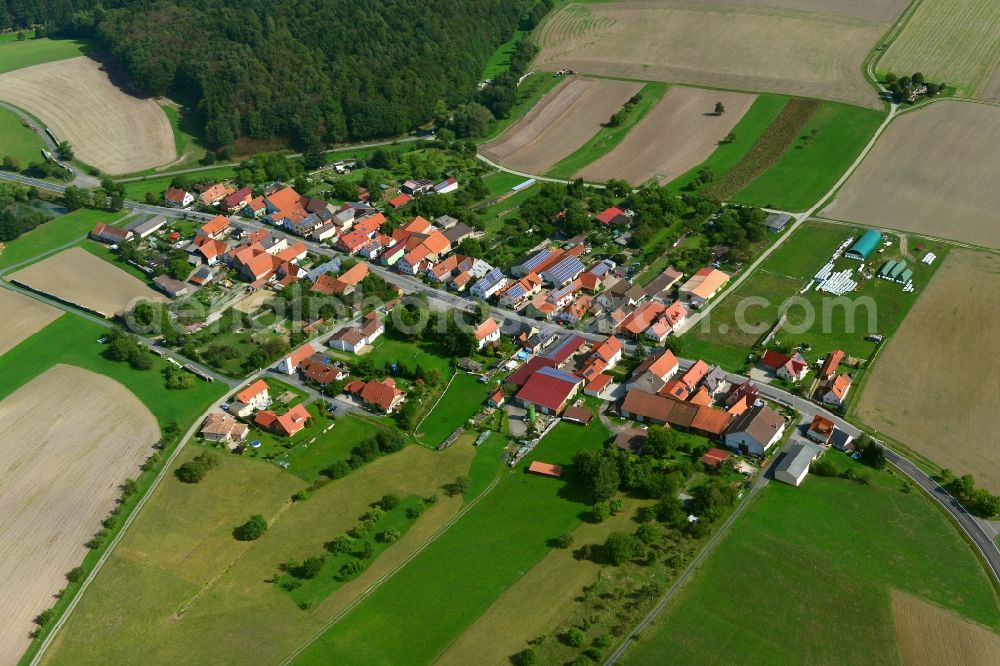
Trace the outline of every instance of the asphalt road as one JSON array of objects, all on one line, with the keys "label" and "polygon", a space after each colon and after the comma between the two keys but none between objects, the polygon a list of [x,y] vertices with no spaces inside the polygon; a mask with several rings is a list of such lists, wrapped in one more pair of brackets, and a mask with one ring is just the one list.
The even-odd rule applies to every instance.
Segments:
[{"label": "asphalt road", "polygon": [[[46,147],[51,153],[55,154],[57,148],[55,143],[45,131],[46,128],[40,122],[17,107],[4,102],[0,102],[0,107],[4,108],[12,112],[21,118],[40,138]],[[89,188],[96,187],[101,183],[98,179],[84,173],[72,163],[59,162],[71,170],[74,176],[73,184],[82,187]]]}]

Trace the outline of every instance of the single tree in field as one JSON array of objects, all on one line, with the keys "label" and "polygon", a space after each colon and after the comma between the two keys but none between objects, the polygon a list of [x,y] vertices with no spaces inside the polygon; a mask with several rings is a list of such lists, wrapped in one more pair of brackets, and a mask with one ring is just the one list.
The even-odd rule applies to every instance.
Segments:
[{"label": "single tree in field", "polygon": [[720,101],[715,103],[714,111],[716,115],[721,115],[725,112],[725,108],[724,104]]}]

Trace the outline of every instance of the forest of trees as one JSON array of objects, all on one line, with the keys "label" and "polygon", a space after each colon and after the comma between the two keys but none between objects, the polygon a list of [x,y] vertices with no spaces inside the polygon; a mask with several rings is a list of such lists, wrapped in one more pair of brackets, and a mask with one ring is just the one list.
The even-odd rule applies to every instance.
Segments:
[{"label": "forest of trees", "polygon": [[548,0],[347,0],[201,0],[196,3],[179,3],[162,0],[0,0],[0,30],[44,25],[47,35],[91,37],[122,66],[135,86],[150,95],[170,95],[197,105],[211,148],[229,147],[238,138],[262,139],[283,138],[302,150],[315,150],[325,144],[396,135],[409,131],[432,118],[442,102],[450,109],[474,99],[482,70],[490,55],[520,26],[531,26],[551,4]]},{"label": "forest of trees", "polygon": [[51,216],[43,211],[30,206],[30,202],[37,199],[37,191],[14,183],[0,183],[0,241],[10,241],[50,220]]}]

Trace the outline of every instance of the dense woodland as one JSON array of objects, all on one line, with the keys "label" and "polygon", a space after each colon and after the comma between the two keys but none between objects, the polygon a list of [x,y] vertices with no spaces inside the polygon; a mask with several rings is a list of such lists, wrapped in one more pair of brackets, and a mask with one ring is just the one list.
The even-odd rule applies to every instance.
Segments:
[{"label": "dense woodland", "polygon": [[340,141],[391,136],[406,132],[431,119],[443,104],[451,109],[474,99],[482,70],[492,53],[520,26],[531,27],[552,4],[547,0],[377,0],[179,0],[0,0],[0,30],[44,25],[46,34],[92,38],[123,67],[134,85],[150,95],[169,95],[196,103],[205,125],[206,140],[213,147],[228,147],[239,137],[261,140],[282,138],[305,150]]},{"label": "dense woodland", "polygon": [[33,208],[30,204],[38,198],[37,190],[12,183],[0,183],[0,241],[10,241],[50,220],[51,216],[41,210]]}]

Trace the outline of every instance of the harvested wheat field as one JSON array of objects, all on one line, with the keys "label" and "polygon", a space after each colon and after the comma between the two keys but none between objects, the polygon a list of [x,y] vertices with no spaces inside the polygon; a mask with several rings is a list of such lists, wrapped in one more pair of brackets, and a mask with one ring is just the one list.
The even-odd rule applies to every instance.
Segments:
[{"label": "harvested wheat field", "polygon": [[524,117],[497,139],[481,147],[481,153],[488,158],[510,169],[527,173],[541,173],[580,147],[600,130],[601,124],[605,122],[642,88],[642,84],[636,82],[572,77],[562,82]]},{"label": "harvested wheat field", "polygon": [[891,591],[891,604],[897,641],[900,649],[903,666],[987,666],[1000,663],[1000,636],[987,628],[974,623],[954,613],[910,595],[895,590]]},{"label": "harvested wheat field", "polygon": [[891,228],[1000,249],[1000,192],[995,175],[1000,167],[1000,108],[956,101],[941,101],[915,112],[905,114],[892,122],[868,155],[823,213],[827,217]]},{"label": "harvested wheat field", "polygon": [[98,62],[85,56],[16,70],[0,75],[0,99],[19,106],[41,119],[59,139],[69,141],[78,159],[113,175],[129,173],[166,164],[176,159],[176,148],[171,126],[165,112],[151,99],[141,99],[128,94],[116,87]]},{"label": "harvested wheat field", "polygon": [[971,473],[994,493],[1000,492],[1000,449],[995,444],[1000,425],[1000,413],[995,406],[1000,402],[1000,337],[995,333],[1000,326],[1000,256],[991,253],[952,249],[879,358],[861,396],[856,413],[860,419],[958,475]]},{"label": "harvested wheat field", "polygon": [[0,597],[0,662],[13,664],[28,645],[33,618],[54,603],[53,595],[66,584],[65,574],[80,563],[87,551],[84,545],[101,526],[101,520],[110,512],[120,492],[118,486],[128,478],[134,478],[160,435],[155,417],[133,394],[112,379],[73,366],[57,365],[34,379],[0,402],[0,541],[0,576],[5,590]]},{"label": "harvested wheat field", "polygon": [[[622,178],[635,186],[655,176],[661,184],[670,181],[705,161],[751,106],[757,96],[748,94],[675,86],[669,89],[663,98],[613,150],[586,167],[577,175],[589,181],[605,181],[611,178]],[[726,111],[719,116],[714,113],[715,102],[722,102]]]},{"label": "harvested wheat field", "polygon": [[59,253],[10,275],[12,281],[35,291],[50,295],[60,300],[97,313],[109,318],[126,309],[136,300],[167,302],[166,298],[145,285],[135,277],[81,248],[75,247]]},{"label": "harvested wheat field", "polygon": [[34,299],[8,289],[0,288],[0,311],[4,323],[0,327],[0,356],[59,317],[62,313],[57,309]]},{"label": "harvested wheat field", "polygon": [[862,74],[862,62],[906,3],[901,0],[884,0],[868,3],[851,0],[830,3],[819,0],[786,0],[774,8],[771,2],[684,2],[627,0],[620,2],[564,5],[542,24],[535,38],[541,50],[533,65],[537,69],[571,68],[582,73],[694,84],[720,88],[782,93],[847,102],[873,108],[882,108],[882,104]]},{"label": "harvested wheat field", "polygon": [[[922,72],[929,81],[942,82],[956,87],[957,94],[999,101],[996,77],[997,66],[1000,61],[1000,4],[993,0],[922,0],[898,36],[877,63],[878,71],[891,71],[901,75]],[[988,83],[992,73],[995,82]]]}]

